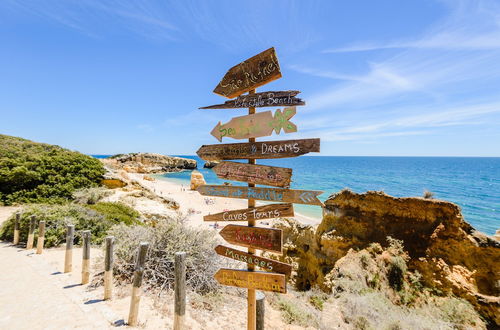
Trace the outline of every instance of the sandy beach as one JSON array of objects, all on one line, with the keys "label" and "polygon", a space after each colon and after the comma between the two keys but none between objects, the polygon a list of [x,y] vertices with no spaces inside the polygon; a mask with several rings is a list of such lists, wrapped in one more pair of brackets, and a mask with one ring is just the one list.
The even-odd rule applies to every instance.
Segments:
[{"label": "sandy beach", "polygon": [[[141,185],[149,189],[157,195],[174,199],[180,206],[179,212],[186,216],[187,224],[193,226],[213,226],[213,222],[203,222],[203,216],[205,215],[217,213],[230,210],[234,210],[247,208],[247,201],[243,199],[239,199],[216,197],[211,197],[203,196],[196,191],[192,191],[188,185],[183,185],[178,183],[156,178],[155,181],[144,180],[144,174],[130,173],[126,173],[129,178],[136,181]],[[321,220],[305,216],[296,212],[294,218],[304,224],[309,225],[317,225]],[[259,221],[259,225],[272,225],[273,219]],[[264,203],[257,202],[257,206],[264,205]],[[239,224],[236,222],[224,222],[225,224],[232,223]],[[243,224],[243,221],[238,223]]]}]

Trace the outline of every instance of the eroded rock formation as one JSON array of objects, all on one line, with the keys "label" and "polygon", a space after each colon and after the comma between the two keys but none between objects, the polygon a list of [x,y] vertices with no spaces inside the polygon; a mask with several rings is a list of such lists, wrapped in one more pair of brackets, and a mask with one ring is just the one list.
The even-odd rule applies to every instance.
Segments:
[{"label": "eroded rock formation", "polygon": [[312,286],[317,286],[326,291],[331,290],[332,284],[328,282],[335,270],[336,262],[351,250],[360,250],[366,248],[373,242],[379,243],[383,246],[387,246],[387,236],[402,240],[409,257],[408,265],[411,270],[418,270],[422,275],[422,280],[425,285],[445,293],[452,293],[469,301],[484,316],[500,325],[500,243],[495,239],[478,232],[465,221],[458,206],[452,203],[438,200],[418,198],[395,198],[380,192],[368,192],[364,194],[357,194],[346,190],[331,196],[325,203],[325,215],[320,225],[316,228],[301,225],[288,219],[276,225],[284,230],[285,244],[284,259],[294,264],[297,271],[295,282],[298,289],[307,289]]},{"label": "eroded rock formation", "polygon": [[196,171],[192,171],[191,176],[190,185],[190,189],[192,190],[196,190],[199,186],[207,184],[201,172],[194,170]]},{"label": "eroded rock formation", "polygon": [[212,168],[216,166],[216,165],[220,163],[219,161],[206,161],[204,164],[204,168]]},{"label": "eroded rock formation", "polygon": [[118,170],[122,169],[127,172],[134,173],[162,173],[179,171],[185,169],[197,169],[197,163],[195,160],[178,157],[167,156],[153,153],[131,153],[129,154],[115,156],[102,160],[105,164]]}]

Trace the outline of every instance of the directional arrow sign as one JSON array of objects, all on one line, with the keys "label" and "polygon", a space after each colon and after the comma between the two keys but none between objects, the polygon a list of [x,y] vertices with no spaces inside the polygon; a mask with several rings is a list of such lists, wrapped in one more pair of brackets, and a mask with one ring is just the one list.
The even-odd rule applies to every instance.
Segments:
[{"label": "directional arrow sign", "polygon": [[231,269],[223,268],[218,270],[214,277],[220,284],[224,285],[265,291],[269,291],[282,293],[286,293],[286,277],[282,274],[251,271]]},{"label": "directional arrow sign", "polygon": [[233,162],[222,162],[215,166],[213,169],[219,178],[244,182],[289,188],[293,169],[277,167]]},{"label": "directional arrow sign", "polygon": [[204,221],[238,221],[261,220],[274,218],[287,217],[293,217],[294,213],[293,204],[287,204],[271,204],[252,208],[229,211],[225,211],[220,213],[208,215],[204,216]]},{"label": "directional arrow sign", "polygon": [[232,198],[252,199],[269,201],[273,201],[291,203],[316,205],[323,206],[323,203],[316,197],[324,192],[321,191],[299,190],[295,190],[272,188],[250,187],[231,186],[219,185],[203,185],[198,187],[197,191],[202,195]]},{"label": "directional arrow sign", "polygon": [[241,159],[269,159],[278,158],[295,157],[312,152],[320,152],[320,138],[313,139],[287,140],[261,142],[206,145],[201,146],[197,153],[199,157],[205,160],[218,160]]},{"label": "directional arrow sign", "polygon": [[254,265],[267,270],[276,272],[284,274],[290,276],[292,268],[291,265],[270,259],[251,254],[235,249],[221,245],[218,245],[215,249],[216,253],[219,255],[230,258],[250,264]]},{"label": "directional arrow sign", "polygon": [[274,118],[271,111],[262,112],[254,114],[232,118],[228,123],[224,124],[218,123],[210,133],[221,142],[223,137],[230,137],[236,139],[246,139],[272,135],[273,129],[278,135],[282,128],[287,133],[292,133],[297,131],[297,126],[289,121],[296,113],[296,107],[283,108],[283,113],[280,109],[276,110]]},{"label": "directional arrow sign", "polygon": [[219,233],[227,242],[231,244],[253,248],[280,253],[282,252],[282,230],[269,228],[252,227],[228,224]]},{"label": "directional arrow sign", "polygon": [[300,93],[299,91],[271,91],[267,92],[263,92],[251,94],[240,95],[236,99],[227,101],[223,104],[211,105],[213,106],[200,107],[200,109],[228,109],[233,108],[264,107],[294,106],[302,106],[306,103],[301,99],[294,96]]},{"label": "directional arrow sign", "polygon": [[225,75],[213,92],[219,95],[229,98],[233,98],[281,77],[281,74],[279,65],[274,48],[270,48],[231,68]]}]

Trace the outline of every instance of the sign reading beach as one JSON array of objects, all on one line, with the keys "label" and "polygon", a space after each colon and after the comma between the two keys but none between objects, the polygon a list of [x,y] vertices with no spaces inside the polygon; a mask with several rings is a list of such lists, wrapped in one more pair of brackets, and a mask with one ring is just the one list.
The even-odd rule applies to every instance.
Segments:
[{"label": "sign reading beach", "polygon": [[222,268],[213,276],[219,283],[224,285],[257,290],[277,292],[282,293],[286,293],[286,277],[282,274],[239,270]]},{"label": "sign reading beach", "polygon": [[302,99],[295,97],[301,91],[268,91],[270,92],[265,92],[243,95],[238,96],[236,99],[227,101],[223,104],[201,107],[198,109],[228,109],[233,108],[264,107],[287,106],[302,106],[306,104]]}]

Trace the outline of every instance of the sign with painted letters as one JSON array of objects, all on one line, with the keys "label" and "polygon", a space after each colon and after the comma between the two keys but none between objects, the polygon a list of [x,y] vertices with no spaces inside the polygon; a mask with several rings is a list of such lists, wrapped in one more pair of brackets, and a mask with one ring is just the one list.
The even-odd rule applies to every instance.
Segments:
[{"label": "sign with painted letters", "polygon": [[214,90],[213,92],[219,95],[229,98],[233,98],[282,77],[277,57],[274,48],[270,48],[262,52],[231,68],[228,71]]},{"label": "sign with painted letters", "polygon": [[223,137],[230,137],[236,139],[246,139],[266,136],[270,136],[274,130],[276,134],[279,134],[282,129],[286,133],[290,133],[297,132],[297,126],[289,121],[296,113],[296,107],[283,108],[283,112],[279,109],[276,110],[274,116],[273,116],[271,111],[260,112],[255,114],[247,115],[233,118],[228,122],[224,124],[218,123],[211,132],[212,137],[213,136],[221,142]]},{"label": "sign with painted letters", "polygon": [[293,204],[286,203],[284,204],[271,204],[257,207],[253,208],[242,209],[238,210],[226,211],[219,213],[204,216],[204,221],[241,221],[262,220],[275,218],[288,217],[293,217],[294,213]]},{"label": "sign with painted letters", "polygon": [[197,191],[201,194],[207,196],[213,196],[231,198],[253,199],[260,200],[281,202],[303,204],[316,205],[323,206],[323,203],[316,197],[324,192],[320,191],[296,190],[272,188],[250,187],[215,185],[203,185],[198,187]]},{"label": "sign with painted letters", "polygon": [[196,155],[205,160],[220,160],[243,159],[268,159],[294,157],[306,154],[310,152],[320,152],[320,138],[314,138],[312,139],[288,140],[245,143],[222,144],[210,145],[204,145],[199,148]]},{"label": "sign with painted letters", "polygon": [[223,179],[239,181],[251,183],[288,188],[290,185],[292,173],[293,169],[261,165],[240,163],[236,162],[221,162],[213,168],[218,177]]},{"label": "sign with painted letters", "polygon": [[267,107],[292,106],[302,106],[306,104],[302,99],[295,97],[301,91],[271,91],[265,92],[251,94],[239,95],[236,99],[227,101],[223,104],[212,105],[212,106],[201,107],[198,109],[232,109],[230,108]]},{"label": "sign with painted letters", "polygon": [[214,277],[220,284],[224,285],[265,291],[269,291],[281,293],[286,293],[286,276],[282,274],[262,272],[231,269],[222,268],[218,270]]},{"label": "sign with painted letters", "polygon": [[282,230],[280,229],[253,227],[229,224],[224,227],[220,232],[220,234],[228,243],[241,246],[259,249],[268,251],[282,253]]}]

